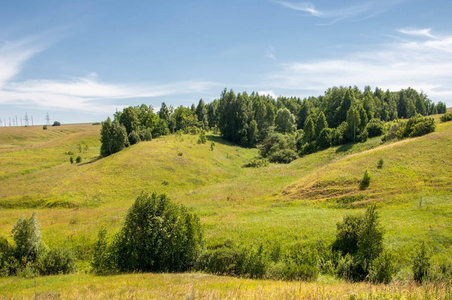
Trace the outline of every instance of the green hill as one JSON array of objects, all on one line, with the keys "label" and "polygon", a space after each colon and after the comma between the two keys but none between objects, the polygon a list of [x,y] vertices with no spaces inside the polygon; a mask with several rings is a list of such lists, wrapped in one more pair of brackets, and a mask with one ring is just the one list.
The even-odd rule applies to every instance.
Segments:
[{"label": "green hill", "polygon": [[[369,202],[378,203],[386,233],[385,244],[400,255],[399,263],[409,260],[413,247],[423,240],[432,247],[434,260],[444,260],[452,254],[452,203],[451,199],[452,181],[452,122],[438,124],[436,132],[422,137],[381,145],[381,138],[373,138],[364,143],[341,145],[300,158],[288,165],[271,164],[267,167],[256,169],[242,167],[259,151],[232,145],[215,135],[207,134],[207,144],[197,144],[198,135],[171,135],[138,144],[106,158],[98,158],[100,146],[99,137],[100,126],[86,125],[66,125],[59,127],[0,128],[0,235],[9,237],[11,229],[19,216],[37,212],[44,241],[49,245],[67,245],[75,249],[80,260],[88,260],[99,229],[106,226],[111,234],[118,229],[128,208],[139,193],[166,193],[175,201],[186,205],[200,216],[205,232],[207,246],[230,239],[247,246],[298,241],[333,241],[337,224],[345,214],[362,211]],[[370,187],[360,191],[359,183],[366,169],[371,173]],[[71,164],[69,159],[81,155],[82,163]],[[378,159],[384,159],[383,168],[377,169]]]}]

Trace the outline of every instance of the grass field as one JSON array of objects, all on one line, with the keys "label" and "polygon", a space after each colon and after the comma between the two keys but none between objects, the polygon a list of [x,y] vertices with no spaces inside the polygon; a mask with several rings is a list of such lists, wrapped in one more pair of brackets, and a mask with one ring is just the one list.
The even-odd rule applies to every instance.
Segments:
[{"label": "grass field", "polygon": [[[250,246],[279,242],[285,244],[297,241],[333,241],[337,223],[346,214],[363,211],[368,203],[377,202],[385,229],[385,244],[399,256],[398,262],[401,267],[409,261],[414,248],[421,241],[427,241],[436,262],[448,259],[452,253],[452,122],[438,124],[436,132],[422,137],[381,145],[381,138],[373,138],[364,143],[331,148],[299,159],[288,165],[271,164],[267,167],[258,169],[243,168],[243,165],[258,154],[257,149],[248,149],[234,146],[211,134],[206,144],[197,144],[198,137],[193,135],[171,135],[138,144],[106,158],[98,158],[100,146],[99,136],[100,126],[87,124],[50,127],[46,131],[37,126],[0,128],[0,235],[10,238],[10,232],[18,217],[37,211],[44,240],[49,246],[66,245],[75,249],[80,260],[80,272],[85,272],[99,228],[106,227],[111,235],[121,226],[127,210],[140,193],[166,193],[175,201],[186,205],[200,216],[208,245],[219,243],[228,239]],[[243,293],[239,298],[265,298],[264,288],[243,288],[249,285],[260,285],[260,281],[198,275],[162,275],[143,274],[139,275],[120,275],[118,280],[144,282],[149,278],[156,281],[170,280],[182,299],[198,284],[194,289],[197,298],[220,298],[224,295],[234,299],[234,292]],[[81,274],[37,279],[43,285],[53,287],[60,293],[68,293],[68,285],[75,288],[74,294],[64,294],[73,299],[79,293],[84,298],[101,298],[106,289],[91,293],[88,287],[106,284],[110,277],[95,277]],[[278,293],[310,298],[317,289],[318,283],[307,284],[262,281],[262,286],[268,287],[268,293]],[[0,279],[0,286],[7,298],[20,289],[26,298],[34,293],[33,281],[19,278]],[[117,285],[118,294],[131,298],[155,292],[162,299],[168,291],[163,288],[138,284],[131,292]],[[346,283],[335,282],[332,287],[325,283],[325,288],[335,295],[349,295],[353,290]],[[367,190],[359,190],[359,183],[366,169],[371,173],[371,183]],[[379,288],[396,290],[403,295],[408,287],[395,285]],[[69,158],[81,155],[81,164],[70,164]],[[411,292],[422,295],[426,288],[409,287]],[[362,295],[368,295],[369,286],[357,285]],[[401,268],[398,279],[406,279],[407,270]],[[384,161],[383,169],[377,169],[377,162],[381,157]],[[211,151],[211,142],[216,143]]]}]

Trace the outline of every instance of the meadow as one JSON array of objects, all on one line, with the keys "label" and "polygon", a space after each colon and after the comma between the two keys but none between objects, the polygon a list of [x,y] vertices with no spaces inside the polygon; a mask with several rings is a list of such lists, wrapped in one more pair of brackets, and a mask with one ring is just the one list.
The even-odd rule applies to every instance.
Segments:
[{"label": "meadow", "polygon": [[[207,144],[197,144],[198,135],[175,134],[140,143],[108,157],[99,159],[100,144],[99,137],[100,126],[88,124],[64,125],[60,127],[20,127],[0,128],[0,235],[11,239],[11,230],[18,218],[37,212],[44,242],[51,247],[65,245],[74,249],[79,259],[79,274],[37,278],[41,293],[54,291],[63,298],[134,298],[168,298],[169,292],[180,298],[248,298],[253,299],[281,297],[290,298],[333,298],[368,297],[369,293],[380,293],[381,297],[420,298],[427,294],[433,298],[450,296],[450,287],[428,286],[418,287],[408,283],[410,276],[409,263],[415,248],[422,240],[428,244],[435,264],[447,260],[452,254],[452,168],[452,122],[438,124],[436,132],[422,137],[382,144],[381,137],[373,138],[364,143],[342,145],[302,157],[287,165],[275,164],[256,169],[243,167],[249,160],[258,155],[257,149],[244,148],[229,144],[217,135],[209,133]],[[397,255],[399,268],[395,283],[388,286],[351,285],[331,278],[321,279],[314,283],[263,281],[198,274],[133,274],[101,277],[87,274],[92,247],[96,240],[98,230],[105,226],[111,236],[118,230],[129,207],[140,193],[154,192],[167,194],[172,200],[187,206],[201,218],[207,246],[219,244],[229,240],[248,247],[278,243],[287,244],[298,241],[331,243],[335,237],[336,224],[347,214],[362,212],[369,203],[377,203],[385,233],[385,245]],[[30,298],[34,294],[34,280],[29,278],[0,278],[1,293],[6,297]],[[366,168],[371,173],[371,183],[367,190],[359,190],[359,183]],[[70,164],[70,156],[81,156],[82,163]],[[377,168],[377,161],[384,159],[383,168]],[[170,282],[171,290],[164,282]]]}]

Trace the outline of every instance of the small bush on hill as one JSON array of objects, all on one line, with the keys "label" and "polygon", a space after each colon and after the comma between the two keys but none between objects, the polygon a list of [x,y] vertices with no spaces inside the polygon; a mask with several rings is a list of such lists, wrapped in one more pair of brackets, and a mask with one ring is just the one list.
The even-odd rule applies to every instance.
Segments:
[{"label": "small bush on hill", "polygon": [[452,112],[447,112],[449,113],[446,113],[442,116],[440,118],[441,122],[445,122],[452,121]]},{"label": "small bush on hill", "polygon": [[61,123],[58,121],[54,121],[53,125],[51,126],[61,126]]},{"label": "small bush on hill", "polygon": [[384,123],[379,119],[374,119],[376,118],[372,119],[371,119],[369,123],[367,124],[366,128],[369,137],[374,137],[383,135],[385,132],[385,128]]},{"label": "small bush on hill", "polygon": [[287,164],[291,162],[296,159],[297,159],[297,155],[295,151],[291,149],[285,149],[278,151],[271,154],[268,158],[270,162],[277,163],[282,163]]},{"label": "small bush on hill", "polygon": [[15,246],[9,244],[5,238],[0,237],[0,276],[6,276],[15,275],[27,277],[33,276],[36,272],[42,275],[58,274],[62,273],[66,274],[75,270],[75,259],[71,251],[65,248],[52,249],[48,250],[47,246],[43,243],[35,213],[29,218],[20,217],[12,230]]},{"label": "small bush on hill", "polygon": [[66,248],[54,248],[56,249],[51,249],[43,255],[40,258],[37,263],[37,269],[41,275],[50,275],[67,274],[73,272],[75,269],[75,258],[73,253],[70,249]]},{"label": "small bush on hill", "polygon": [[394,263],[394,259],[392,255],[387,251],[383,251],[373,262],[372,266],[370,269],[370,278],[372,282],[377,284],[381,283],[388,284],[392,281],[393,276],[395,275],[396,269]]},{"label": "small bush on hill", "polygon": [[77,156],[76,161],[76,163],[81,163],[82,159],[81,156]]},{"label": "small bush on hill", "polygon": [[[337,224],[336,240],[333,244],[333,251],[340,251],[344,256],[339,260],[337,270],[338,275],[348,280],[357,281],[362,281],[374,270],[376,278],[385,277],[381,274],[393,274],[392,268],[392,264],[383,265],[380,260],[376,260],[383,251],[383,230],[379,223],[379,217],[375,205],[371,205],[366,211],[364,215],[350,216],[345,216],[343,222]],[[374,262],[376,265],[374,268]]]},{"label": "small bush on hill", "polygon": [[422,243],[417,250],[414,257],[413,262],[413,279],[417,282],[421,284],[426,280],[427,280],[429,275],[430,269],[430,257],[428,256],[424,241]]},{"label": "small bush on hill", "polygon": [[207,140],[204,130],[201,130],[201,132],[198,139],[197,143],[200,144],[204,144],[208,141]]},{"label": "small bush on hill", "polygon": [[359,189],[360,188],[362,190],[367,189],[365,188],[369,187],[371,178],[370,175],[369,171],[366,168],[366,170],[360,183]]},{"label": "small bush on hill", "polygon": [[409,119],[405,127],[402,135],[404,138],[409,137],[415,137],[424,135],[435,131],[436,126],[433,118],[425,118],[421,116],[417,115],[419,116],[414,116]]},{"label": "small bush on hill", "polygon": [[139,134],[135,131],[134,130],[130,132],[128,136],[128,140],[130,144],[130,145],[134,145],[140,143],[138,142],[142,142],[141,141]]},{"label": "small bush on hill", "polygon": [[43,125],[43,130],[47,130],[47,125]]},{"label": "small bush on hill", "polygon": [[377,163],[377,167],[378,169],[382,169],[382,168],[384,164],[384,160],[382,159],[380,159]]},{"label": "small bush on hill", "polygon": [[267,159],[263,158],[252,158],[248,163],[244,165],[244,167],[253,168],[257,168],[264,167],[268,166],[269,162]]},{"label": "small bush on hill", "polygon": [[184,207],[171,202],[165,194],[159,195],[155,194],[139,196],[128,212],[124,225],[111,244],[106,247],[104,234],[100,233],[92,265],[94,271],[99,273],[116,271],[123,272],[137,271],[144,272],[178,272],[185,271],[192,267],[202,248],[202,233],[198,217],[190,212]]}]

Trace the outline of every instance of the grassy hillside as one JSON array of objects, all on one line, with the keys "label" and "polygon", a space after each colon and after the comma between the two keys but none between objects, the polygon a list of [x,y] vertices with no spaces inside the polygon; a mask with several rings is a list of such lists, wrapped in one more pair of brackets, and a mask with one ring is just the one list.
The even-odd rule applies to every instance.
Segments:
[{"label": "grassy hillside", "polygon": [[[452,203],[451,199],[452,181],[452,122],[438,124],[436,133],[421,137],[381,145],[381,138],[373,138],[364,143],[343,145],[300,158],[288,165],[271,164],[266,168],[252,169],[241,167],[258,154],[257,149],[248,149],[231,145],[214,135],[209,135],[207,144],[197,144],[198,135],[171,135],[138,144],[106,158],[99,158],[99,125],[66,125],[55,127],[0,128],[0,235],[9,237],[11,229],[19,216],[37,212],[44,241],[49,245],[67,245],[76,249],[79,258],[87,260],[99,229],[105,226],[112,235],[121,225],[126,211],[141,192],[167,193],[171,199],[186,205],[200,216],[205,230],[207,244],[215,244],[230,239],[242,244],[251,245],[323,240],[328,242],[334,239],[337,222],[346,214],[362,211],[368,202],[378,203],[386,233],[385,244],[400,255],[400,263],[409,259],[414,246],[424,239],[432,249],[435,260],[444,260],[452,254]],[[368,189],[361,191],[358,187],[365,169],[369,170],[372,178]],[[82,164],[70,164],[69,157],[82,156]],[[384,161],[383,169],[377,169],[377,162],[381,157]],[[89,149],[79,152],[78,145],[87,145]]]}]

